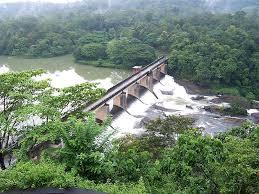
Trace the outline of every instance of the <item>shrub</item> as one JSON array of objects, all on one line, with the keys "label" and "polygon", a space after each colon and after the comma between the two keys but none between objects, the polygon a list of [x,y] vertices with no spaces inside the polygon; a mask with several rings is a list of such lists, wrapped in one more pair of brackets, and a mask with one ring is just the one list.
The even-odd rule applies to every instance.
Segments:
[{"label": "shrub", "polygon": [[78,185],[79,188],[88,189],[90,189],[102,192],[106,192],[110,194],[146,194],[147,192],[145,185],[142,179],[141,179],[136,183],[130,183],[126,184],[120,183],[111,183],[95,184],[94,182],[85,180],[80,181]]},{"label": "shrub", "polygon": [[248,115],[247,110],[243,107],[236,103],[231,104],[231,107],[227,108],[224,109],[224,111],[225,113],[230,115],[233,116],[246,116]]},{"label": "shrub", "polygon": [[240,94],[238,89],[234,88],[233,88],[227,87],[229,88],[225,88],[215,89],[214,92],[217,93],[227,95],[235,96],[239,96]]},{"label": "shrub", "polygon": [[20,189],[41,188],[45,187],[66,188],[71,188],[76,186],[77,178],[73,172],[65,172],[64,166],[56,164],[52,162],[43,162],[38,164],[31,162],[24,163],[18,163],[11,168],[0,173],[0,191],[6,191],[16,189]]},{"label": "shrub", "polygon": [[34,162],[18,163],[10,169],[4,171],[0,171],[0,190],[1,192],[13,190],[18,189],[22,190],[29,189],[44,188],[48,187],[55,188],[73,188],[90,189],[102,192],[105,192],[113,194],[143,194],[147,193],[142,179],[137,183],[134,184],[104,183],[97,184],[92,181],[86,180],[79,177],[75,175],[73,171],[66,172],[64,166],[48,161],[49,162],[32,163]]}]

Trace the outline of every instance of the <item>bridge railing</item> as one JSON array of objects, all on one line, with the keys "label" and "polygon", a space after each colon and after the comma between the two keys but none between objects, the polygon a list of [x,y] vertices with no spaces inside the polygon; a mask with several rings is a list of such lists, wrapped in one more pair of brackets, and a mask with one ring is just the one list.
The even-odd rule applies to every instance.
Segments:
[{"label": "bridge railing", "polygon": [[111,92],[113,90],[119,86],[123,84],[129,80],[133,77],[140,73],[142,71],[148,68],[158,62],[163,59],[166,59],[165,56],[163,56],[159,58],[158,59],[142,68],[141,67],[141,71],[133,74],[127,78],[123,80],[114,86],[107,90],[107,93]]},{"label": "bridge railing", "polygon": [[[165,57],[160,57],[160,58],[148,65],[141,69],[141,71],[130,76],[126,79],[120,82],[119,83],[108,90],[105,96],[104,96],[100,99],[86,108],[85,110],[88,111],[92,111],[106,103],[115,96],[122,92],[124,90],[129,86],[136,82],[147,74],[148,73],[144,71],[150,68],[149,71],[151,71],[161,64],[167,61],[168,59]],[[157,64],[156,66],[153,65]],[[154,66],[153,68],[150,67]],[[129,82],[128,84],[126,83]]]}]

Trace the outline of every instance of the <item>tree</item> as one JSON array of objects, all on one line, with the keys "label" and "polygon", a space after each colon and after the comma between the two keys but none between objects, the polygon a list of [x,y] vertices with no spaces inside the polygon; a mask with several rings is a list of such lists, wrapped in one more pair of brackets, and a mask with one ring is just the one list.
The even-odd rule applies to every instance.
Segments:
[{"label": "tree", "polygon": [[32,125],[34,113],[35,102],[37,102],[45,91],[50,87],[48,81],[33,81],[33,77],[41,74],[44,72],[39,70],[40,71],[31,71],[18,73],[14,72],[0,75],[0,80],[1,84],[0,91],[0,98],[1,106],[0,119],[1,123],[0,132],[0,164],[2,169],[5,169],[4,156],[11,152],[12,147],[16,142],[19,137],[23,136],[26,130],[25,126],[27,121],[29,124],[27,125]]},{"label": "tree", "polygon": [[164,185],[173,182],[177,184],[175,186],[176,190],[180,190],[189,193],[205,192],[206,193],[255,193],[258,189],[258,180],[257,176],[258,168],[258,156],[257,158],[258,144],[257,138],[258,130],[258,126],[250,124],[246,124],[238,128],[235,128],[226,133],[222,133],[219,137],[214,137],[202,136],[201,133],[193,132],[181,135],[178,140],[175,147],[172,148],[165,151],[161,162],[162,180],[165,180]]},{"label": "tree", "polygon": [[[91,180],[96,180],[101,177],[107,176],[101,172],[105,171],[105,163],[104,150],[107,139],[104,137],[97,142],[97,139],[109,124],[109,120],[102,124],[96,123],[94,115],[86,115],[81,119],[74,117],[69,117],[66,121],[56,118],[56,119],[35,127],[31,130],[27,132],[20,144],[21,147],[17,153],[18,159],[21,161],[36,157],[38,161],[43,156],[64,164],[66,169],[73,170],[78,174]],[[56,144],[61,146],[54,146],[55,148],[50,147]]]},{"label": "tree", "polygon": [[103,59],[107,57],[106,50],[106,45],[94,43],[90,44],[87,44],[77,48],[74,53],[74,56],[76,60],[82,60],[89,61],[94,60]]},{"label": "tree", "polygon": [[11,152],[24,137],[27,133],[40,126],[46,124],[51,121],[60,120],[64,120],[70,116],[75,115],[84,115],[81,110],[88,104],[98,99],[103,95],[104,91],[103,89],[99,89],[96,84],[89,83],[85,83],[72,87],[70,87],[60,90],[52,88],[47,80],[39,81],[35,81],[33,78],[42,74],[44,71],[38,70],[39,71],[17,72],[13,72],[0,75],[0,80],[2,84],[0,91],[1,108],[0,117],[1,124],[0,133],[0,160],[1,168],[5,170],[4,158],[8,153],[11,161],[12,156]]},{"label": "tree", "polygon": [[159,155],[163,149],[173,147],[176,143],[179,136],[179,135],[193,130],[193,126],[194,120],[190,118],[181,116],[176,116],[172,115],[164,118],[163,119],[159,118],[151,121],[146,125],[147,131],[147,135],[143,135],[140,139],[140,146],[143,150],[147,150],[152,153],[155,157],[159,157],[162,155]]},{"label": "tree", "polygon": [[142,65],[147,64],[151,62],[155,59],[155,52],[153,48],[148,45],[144,44],[137,40],[133,39],[122,38],[118,40],[113,40],[108,43],[107,51],[108,55],[112,62],[113,62],[117,65],[123,65],[127,67],[131,67],[137,65]]}]

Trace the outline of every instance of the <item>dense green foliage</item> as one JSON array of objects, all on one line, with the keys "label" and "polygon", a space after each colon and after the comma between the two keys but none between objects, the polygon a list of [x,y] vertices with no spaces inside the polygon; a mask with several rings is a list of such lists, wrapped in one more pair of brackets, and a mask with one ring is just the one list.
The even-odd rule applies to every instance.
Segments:
[{"label": "dense green foliage", "polygon": [[[98,99],[104,94],[104,90],[97,88],[96,84],[86,83],[63,89],[56,89],[51,87],[48,80],[36,81],[43,71],[14,72],[0,75],[0,168],[0,191],[46,187],[69,188],[73,187],[90,189],[119,194],[167,193],[249,194],[258,193],[259,187],[258,171],[259,157],[259,125],[248,123],[213,137],[207,135],[200,129],[193,128],[193,120],[186,117],[170,116],[152,121],[146,125],[147,133],[138,138],[129,136],[110,142],[110,134],[102,133],[110,123],[109,119],[102,124],[97,124],[92,114],[83,112],[86,105]],[[135,65],[145,65],[152,61],[160,54],[169,54],[169,74],[181,79],[188,79],[199,84],[211,87],[215,92],[231,95],[241,95],[250,100],[259,98],[259,18],[256,7],[259,3],[255,0],[243,2],[238,0],[232,10],[238,13],[214,14],[204,12],[214,6],[217,11],[228,11],[223,9],[226,4],[233,3],[233,0],[219,0],[209,6],[202,0],[126,0],[118,0],[109,6],[106,0],[100,0],[78,7],[73,11],[41,17],[25,17],[0,19],[0,55],[18,55],[28,57],[51,57],[72,53],[78,62],[129,68]],[[245,102],[232,102],[232,106],[220,111],[230,115],[247,115]],[[247,14],[239,10],[250,5],[254,5]],[[4,158],[11,166],[7,167]],[[15,163],[11,165],[15,157]]]},{"label": "dense green foliage", "polygon": [[138,183],[134,184],[127,184],[119,183],[115,184],[111,183],[101,183],[97,184],[92,181],[84,180],[78,176],[73,171],[69,172],[66,171],[64,166],[50,161],[46,161],[38,163],[28,162],[19,163],[7,171],[1,172],[0,175],[0,191],[12,190],[14,188],[25,189],[32,188],[30,189],[39,188],[48,188],[46,187],[55,188],[75,188],[90,189],[98,191],[106,192],[112,194],[145,194],[146,190],[143,181],[139,181]]},{"label": "dense green foliage", "polygon": [[[28,188],[49,187],[67,188],[74,187],[91,189],[113,193],[228,193],[256,193],[258,190],[258,144],[259,127],[250,123],[248,123],[240,127],[234,128],[228,132],[219,134],[217,137],[204,136],[198,129],[190,129],[178,135],[178,140],[170,146],[164,147],[157,150],[159,157],[155,156],[149,149],[148,145],[153,146],[151,142],[147,142],[144,137],[139,139],[131,138],[125,138],[114,144],[112,149],[100,152],[101,156],[93,152],[83,151],[84,146],[76,148],[70,144],[64,141],[65,148],[50,148],[42,152],[41,160],[37,162],[25,162],[22,160],[11,168],[0,173],[0,180],[6,180],[1,182],[0,189],[5,190],[16,188],[24,189]],[[91,135],[98,127],[90,122],[87,127],[80,125],[81,121],[72,120],[68,120],[69,125],[61,123],[59,125],[61,130],[67,128],[73,131],[81,131],[80,129],[89,128],[89,130],[80,136],[75,136],[69,141],[74,142],[72,145],[81,145],[85,138],[91,142],[96,136]],[[156,126],[160,123],[164,127],[173,125],[167,121],[174,121],[173,117],[163,121],[152,121]],[[46,135],[40,136],[34,131],[30,136],[39,139],[43,139],[47,140]],[[175,123],[187,123],[185,119],[176,118]],[[63,158],[62,153],[68,154],[69,157],[62,161],[58,158]],[[78,160],[71,169],[69,163],[74,161],[74,158]],[[157,128],[157,134],[164,130],[164,128]],[[95,169],[94,171],[83,171],[90,168]],[[50,128],[49,133],[53,134],[53,128]],[[78,167],[83,170],[79,174]],[[69,154],[73,149],[74,155]],[[90,126],[96,126],[91,129],[90,132]],[[91,181],[85,179],[87,176]],[[100,146],[96,145],[97,150]],[[92,181],[100,182],[97,184]],[[146,148],[143,144],[147,144]],[[150,134],[151,137],[155,134]]]},{"label": "dense green foliage", "polygon": [[0,22],[1,29],[0,36],[0,54],[11,55],[21,55],[37,57],[49,57],[67,54],[72,52],[73,41],[65,34],[59,33],[65,29],[60,28],[57,21],[42,21],[37,18],[29,17],[23,17],[18,19],[11,19],[4,22]]},{"label": "dense green foliage", "polygon": [[[80,116],[80,110],[85,107],[86,104],[93,102],[103,96],[104,90],[97,88],[96,84],[87,83],[59,90],[51,87],[48,80],[35,81],[35,77],[40,75],[44,72],[38,69],[37,71],[17,72],[12,72],[0,75],[1,84],[0,91],[0,100],[1,104],[0,119],[1,124],[0,131],[0,165],[2,169],[5,169],[4,158],[5,155],[9,155],[10,158],[9,163],[12,159],[12,151],[14,145],[17,145],[17,141],[23,139],[26,134],[34,128],[44,128],[52,122],[66,118],[71,115],[76,115]],[[42,122],[38,122],[40,118]]]},{"label": "dense green foliage", "polygon": [[[240,94],[249,98],[258,98],[259,94],[258,87],[259,80],[258,41],[259,36],[258,32],[259,26],[254,17],[246,17],[244,12],[237,12],[236,14],[232,15],[219,16],[205,15],[201,17],[191,18],[185,20],[184,25],[180,28],[175,30],[179,32],[172,36],[172,50],[170,56],[170,69],[173,74],[180,78],[187,78],[203,85],[208,85],[217,88],[217,87],[224,88],[236,89],[236,94]],[[221,92],[228,93],[227,89],[224,92],[221,88]]]},{"label": "dense green foliage", "polygon": [[114,40],[110,42],[109,42],[107,50],[108,55],[112,62],[119,65],[128,66],[132,66],[142,64],[144,65],[147,64],[155,59],[155,50],[150,46],[146,44],[141,43],[141,41],[133,39],[123,38],[124,39]]},{"label": "dense green foliage", "polygon": [[[214,137],[208,136],[198,129],[193,128],[193,120],[186,117],[169,116],[165,118],[152,121],[147,124],[147,133],[140,137],[127,137],[111,142],[110,137],[112,133],[102,133],[110,123],[109,119],[101,124],[97,124],[92,114],[82,111],[86,104],[99,99],[103,94],[103,90],[97,88],[95,84],[87,83],[63,89],[56,89],[51,87],[48,81],[35,81],[35,76],[41,75],[43,71],[30,71],[26,72],[1,74],[0,79],[2,83],[1,92],[1,103],[4,108],[1,113],[0,141],[1,145],[0,156],[1,165],[0,176],[0,190],[5,191],[15,189],[25,189],[45,187],[69,188],[73,187],[90,189],[112,193],[212,193],[216,194],[227,193],[249,194],[258,192],[258,172],[259,126],[249,123]],[[4,162],[4,157],[11,162],[14,157],[17,161],[6,169]]]},{"label": "dense green foliage", "polygon": [[76,51],[75,50],[74,55],[77,60],[86,60],[88,61],[102,59],[106,58],[106,49],[105,45],[94,43],[92,44],[87,44],[83,46],[78,47]]},{"label": "dense green foliage", "polygon": [[[177,78],[190,80],[202,85],[209,86],[216,92],[235,95],[241,95],[251,99],[258,99],[259,67],[258,53],[259,31],[259,17],[257,12],[246,13],[241,11],[231,14],[213,14],[203,12],[204,7],[202,1],[184,1],[168,0],[162,4],[159,0],[146,3],[142,1],[114,2],[114,9],[100,14],[90,12],[86,13],[79,9],[70,14],[64,13],[63,17],[52,15],[43,18],[33,17],[25,17],[0,21],[0,54],[9,55],[20,55],[30,57],[49,57],[73,53],[76,60],[82,63],[103,66],[114,66],[127,68],[137,65],[145,65],[152,61],[161,54],[168,54],[170,60],[169,73]],[[196,6],[196,15],[190,14],[184,17],[186,10]],[[245,6],[259,4],[253,1],[245,3],[239,2],[240,8]],[[84,8],[88,9],[96,7],[98,11],[106,2]],[[222,8],[221,4],[227,4],[232,1],[219,1],[213,4]],[[138,9],[142,6],[143,10]]]}]

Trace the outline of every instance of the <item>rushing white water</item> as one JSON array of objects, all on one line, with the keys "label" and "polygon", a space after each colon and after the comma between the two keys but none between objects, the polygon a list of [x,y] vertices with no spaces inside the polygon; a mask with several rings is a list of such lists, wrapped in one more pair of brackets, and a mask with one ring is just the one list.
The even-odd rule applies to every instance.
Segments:
[{"label": "rushing white water", "polygon": [[254,113],[259,113],[259,110],[257,109],[249,109],[248,112],[249,115],[252,115]]},{"label": "rushing white water", "polygon": [[6,65],[2,65],[0,68],[0,74],[3,74],[9,72],[9,69]]},{"label": "rushing white water", "polygon": [[[115,137],[119,137],[124,136],[127,134],[139,135],[145,132],[145,124],[148,120],[166,116],[167,115],[187,115],[193,117],[196,121],[195,125],[198,127],[201,127],[205,129],[205,133],[213,135],[218,132],[226,130],[227,128],[239,125],[241,121],[239,118],[225,117],[217,115],[212,113],[207,112],[202,108],[205,106],[211,105],[211,100],[217,97],[205,96],[205,99],[197,101],[193,101],[192,98],[195,95],[189,95],[186,91],[184,87],[177,84],[171,76],[165,75],[167,76],[154,86],[154,91],[158,99],[150,92],[148,91],[141,97],[141,101],[136,101],[128,108],[128,112],[124,112],[112,122],[112,127],[118,129]],[[221,106],[228,106],[228,103],[222,103]]]}]

